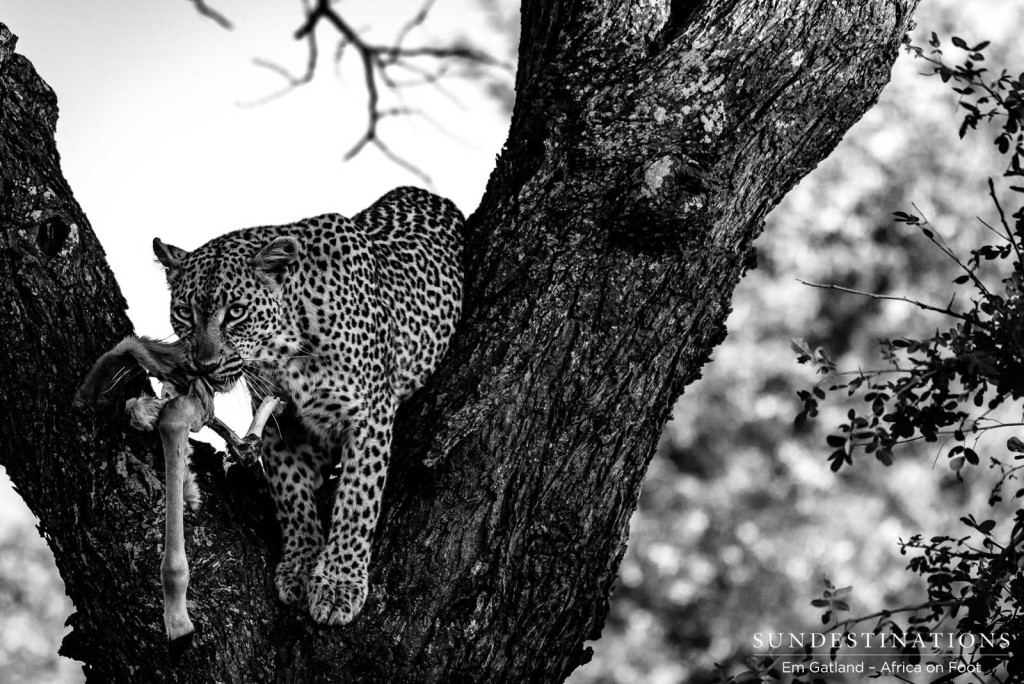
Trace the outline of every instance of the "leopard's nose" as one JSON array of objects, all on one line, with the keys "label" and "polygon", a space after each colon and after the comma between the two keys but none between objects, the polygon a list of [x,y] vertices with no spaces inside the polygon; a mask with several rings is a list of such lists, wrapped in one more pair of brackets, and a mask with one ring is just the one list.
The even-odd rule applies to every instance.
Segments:
[{"label": "leopard's nose", "polygon": [[218,368],[222,362],[222,356],[217,356],[204,359],[195,358],[193,361],[197,371],[204,374],[209,374]]}]

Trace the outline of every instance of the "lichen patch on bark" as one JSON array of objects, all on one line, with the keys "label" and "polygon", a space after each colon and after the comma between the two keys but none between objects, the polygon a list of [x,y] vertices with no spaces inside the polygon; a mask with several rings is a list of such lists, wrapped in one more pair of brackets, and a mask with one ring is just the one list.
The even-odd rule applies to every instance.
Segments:
[{"label": "lichen patch on bark", "polygon": [[644,185],[641,191],[642,197],[652,197],[658,194],[667,176],[671,174],[672,168],[674,161],[671,156],[665,156],[655,161],[648,166],[644,175]]}]

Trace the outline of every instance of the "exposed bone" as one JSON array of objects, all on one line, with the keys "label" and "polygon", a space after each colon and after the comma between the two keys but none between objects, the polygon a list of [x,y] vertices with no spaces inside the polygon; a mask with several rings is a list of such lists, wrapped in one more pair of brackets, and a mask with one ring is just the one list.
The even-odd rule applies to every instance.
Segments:
[{"label": "exposed bone", "polygon": [[270,416],[283,410],[284,402],[275,396],[267,396],[262,400],[261,404],[254,414],[251,424],[244,436],[240,437],[225,424],[214,416],[207,426],[222,438],[226,443],[230,459],[225,459],[224,466],[225,471],[236,463],[247,465],[253,465],[258,459],[262,433]]},{"label": "exposed bone", "polygon": [[271,416],[280,412],[284,406],[284,402],[280,399],[274,396],[267,396],[263,400],[260,406],[254,414],[252,421],[248,430],[245,435],[245,439],[251,436],[260,437],[267,423]]}]

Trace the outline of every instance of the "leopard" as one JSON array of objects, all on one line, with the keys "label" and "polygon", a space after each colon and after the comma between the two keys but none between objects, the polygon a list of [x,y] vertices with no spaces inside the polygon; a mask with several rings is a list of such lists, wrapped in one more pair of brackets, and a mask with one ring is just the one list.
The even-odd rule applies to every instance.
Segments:
[{"label": "leopard", "polygon": [[[170,315],[173,330],[185,346],[189,364],[216,388],[245,382],[254,402],[271,394],[283,400],[288,408],[266,425],[260,454],[281,531],[281,554],[273,574],[277,595],[284,604],[304,606],[316,624],[346,625],[359,614],[368,596],[372,540],[381,508],[397,407],[427,381],[445,355],[462,311],[462,214],[453,202],[419,188],[399,186],[351,218],[332,212],[286,224],[244,228],[216,237],[190,252],[154,238],[153,250],[166,275],[171,296]],[[328,515],[318,513],[317,492],[333,482]]]}]

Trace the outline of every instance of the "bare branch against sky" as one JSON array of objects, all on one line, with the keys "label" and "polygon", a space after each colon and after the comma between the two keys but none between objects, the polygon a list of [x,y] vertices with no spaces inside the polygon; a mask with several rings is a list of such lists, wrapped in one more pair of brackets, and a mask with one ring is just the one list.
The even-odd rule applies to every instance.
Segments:
[{"label": "bare branch against sky", "polygon": [[[301,74],[296,74],[277,62],[262,58],[253,59],[254,65],[280,75],[286,82],[284,87],[261,98],[243,103],[243,106],[259,106],[275,100],[312,81],[317,71],[320,55],[316,32],[319,25],[325,22],[334,28],[340,36],[333,55],[337,65],[348,48],[354,49],[360,59],[366,94],[367,119],[363,133],[344,156],[345,161],[351,160],[369,145],[375,146],[386,158],[429,184],[433,183],[428,174],[396,152],[381,139],[379,125],[385,118],[412,115],[426,116],[420,109],[404,106],[387,106],[381,103],[383,92],[390,92],[401,100],[400,89],[418,85],[431,85],[446,93],[438,82],[444,77],[454,75],[480,77],[480,67],[512,72],[514,66],[460,40],[447,46],[429,45],[406,47],[406,41],[411,33],[424,24],[435,2],[428,0],[403,24],[390,44],[375,44],[370,42],[333,7],[331,0],[301,0],[305,17],[294,38],[307,41],[307,55],[305,69]],[[203,0],[193,0],[198,11],[228,29],[231,24],[224,16],[207,6]],[[478,68],[456,73],[450,69],[452,62],[461,62]],[[409,77],[401,80],[392,75],[394,68],[403,71]]]},{"label": "bare branch against sky", "polygon": [[229,30],[233,29],[233,25],[223,14],[207,5],[205,0],[190,0],[197,10],[201,15],[210,19],[225,29]]}]

